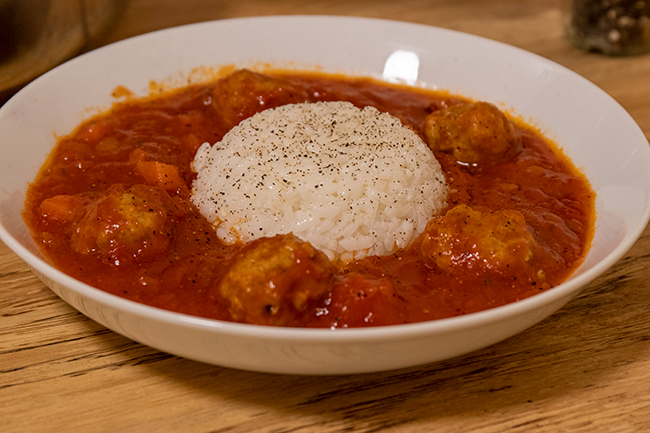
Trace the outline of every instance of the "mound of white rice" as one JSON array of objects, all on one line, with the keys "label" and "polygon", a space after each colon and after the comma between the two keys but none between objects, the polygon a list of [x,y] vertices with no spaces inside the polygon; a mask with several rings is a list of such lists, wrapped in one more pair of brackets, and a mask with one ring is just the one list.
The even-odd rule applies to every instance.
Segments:
[{"label": "mound of white rice", "polygon": [[439,163],[419,136],[395,117],[371,107],[360,109],[347,102],[321,102],[288,105],[266,110],[241,122],[213,146],[206,142],[198,149],[193,166],[198,175],[193,185],[192,200],[206,218],[215,225],[218,236],[228,244],[291,232],[321,250],[331,259],[349,260],[370,255],[385,255],[407,246],[423,231],[427,222],[444,207],[448,187]]}]

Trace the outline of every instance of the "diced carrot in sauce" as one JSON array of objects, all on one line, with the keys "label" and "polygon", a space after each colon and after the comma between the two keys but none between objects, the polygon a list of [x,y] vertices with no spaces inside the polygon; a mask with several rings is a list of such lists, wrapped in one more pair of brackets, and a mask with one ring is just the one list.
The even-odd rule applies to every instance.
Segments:
[{"label": "diced carrot in sauce", "polygon": [[74,195],[58,195],[43,201],[40,206],[40,212],[43,219],[47,222],[67,223],[72,221],[82,209],[84,205],[82,199]]},{"label": "diced carrot in sauce", "polygon": [[136,163],[136,170],[144,179],[148,185],[155,186],[170,191],[185,187],[186,185],[178,170],[175,166],[155,161],[140,161]]},{"label": "diced carrot in sauce", "polygon": [[198,148],[204,143],[194,134],[190,134],[183,137],[182,140],[183,145],[187,148],[187,150],[193,154],[197,153]]},{"label": "diced carrot in sauce", "polygon": [[104,137],[111,133],[113,129],[107,122],[103,121],[98,121],[91,124],[84,129],[79,134],[81,141],[88,142],[98,142]]},{"label": "diced carrot in sauce", "polygon": [[129,162],[135,165],[136,165],[140,162],[144,162],[148,160],[146,152],[143,149],[139,148],[135,148],[131,153],[129,157]]}]

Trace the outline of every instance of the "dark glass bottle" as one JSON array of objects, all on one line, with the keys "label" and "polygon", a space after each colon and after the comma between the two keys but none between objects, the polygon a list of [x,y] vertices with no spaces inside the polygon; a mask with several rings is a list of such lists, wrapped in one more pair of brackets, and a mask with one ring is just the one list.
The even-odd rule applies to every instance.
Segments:
[{"label": "dark glass bottle", "polygon": [[650,0],[563,0],[563,16],[565,29],[568,37],[574,45],[583,50],[600,52],[609,55],[619,56],[640,54],[650,52]]}]

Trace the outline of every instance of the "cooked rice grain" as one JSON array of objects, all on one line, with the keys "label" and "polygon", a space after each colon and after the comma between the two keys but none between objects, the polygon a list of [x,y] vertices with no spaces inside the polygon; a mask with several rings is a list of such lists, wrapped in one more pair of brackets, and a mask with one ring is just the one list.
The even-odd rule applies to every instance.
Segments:
[{"label": "cooked rice grain", "polygon": [[423,231],[428,221],[444,207],[448,188],[440,165],[421,138],[411,129],[402,125],[398,118],[371,107],[360,109],[347,102],[320,102],[288,105],[264,111],[241,122],[213,146],[206,142],[198,149],[193,166],[198,175],[193,185],[192,200],[206,218],[216,226],[218,236],[226,243],[247,242],[256,238],[290,232],[321,250],[332,259],[350,260],[368,255],[387,255],[407,246]]}]

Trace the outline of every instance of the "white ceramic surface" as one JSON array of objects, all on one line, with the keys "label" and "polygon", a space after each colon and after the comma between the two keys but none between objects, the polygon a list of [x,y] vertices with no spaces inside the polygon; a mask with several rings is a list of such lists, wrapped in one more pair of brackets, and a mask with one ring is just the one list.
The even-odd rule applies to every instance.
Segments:
[{"label": "white ceramic surface", "polygon": [[[644,135],[624,109],[594,85],[555,63],[509,46],[465,34],[420,25],[369,19],[307,16],[238,19],[204,23],[161,31],[111,45],[74,59],[34,81],[0,109],[0,237],[66,302],[101,324],[136,341],[176,355],[223,366],[269,372],[305,374],[336,374],[370,372],[418,365],[464,354],[510,337],[550,315],[576,295],[587,284],[620,259],[641,234],[649,218],[650,150]],[[530,120],[559,143],[590,180],[597,194],[597,227],[591,251],[583,265],[568,282],[535,297],[484,312],[432,322],[370,329],[324,330],[269,328],[207,320],[163,311],[118,298],[81,283],[53,269],[40,256],[20,216],[27,184],[34,178],[57,136],[67,133],[85,117],[111,105],[111,92],[119,84],[145,96],[151,80],[181,85],[194,68],[230,64],[248,66],[261,62],[307,69],[320,66],[329,71],[419,81],[477,99],[489,100]]]}]

